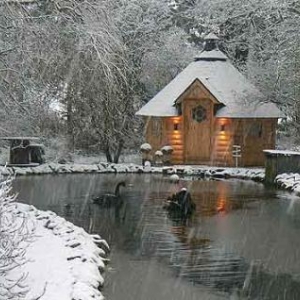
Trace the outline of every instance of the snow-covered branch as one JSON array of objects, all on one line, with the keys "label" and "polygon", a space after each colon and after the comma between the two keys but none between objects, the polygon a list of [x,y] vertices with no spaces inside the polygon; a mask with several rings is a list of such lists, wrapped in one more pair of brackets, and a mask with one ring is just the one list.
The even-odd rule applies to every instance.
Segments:
[{"label": "snow-covered branch", "polygon": [[33,233],[33,228],[29,226],[24,215],[16,213],[14,200],[16,196],[11,194],[11,179],[7,179],[0,183],[0,295],[1,299],[21,299],[26,294],[27,290],[26,286],[24,285],[24,281],[26,278],[26,274],[13,272],[12,271],[25,263],[25,256],[27,244]]}]

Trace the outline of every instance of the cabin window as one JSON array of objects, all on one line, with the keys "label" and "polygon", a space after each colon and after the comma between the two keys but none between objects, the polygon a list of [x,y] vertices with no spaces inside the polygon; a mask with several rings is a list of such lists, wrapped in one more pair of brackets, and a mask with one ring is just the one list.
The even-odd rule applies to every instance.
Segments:
[{"label": "cabin window", "polygon": [[258,123],[253,123],[250,128],[249,135],[253,137],[260,137],[258,138],[262,137],[262,124],[257,122]]},{"label": "cabin window", "polygon": [[200,123],[201,122],[205,120],[206,120],[206,109],[199,105],[199,106],[196,107],[192,109],[192,119]]}]

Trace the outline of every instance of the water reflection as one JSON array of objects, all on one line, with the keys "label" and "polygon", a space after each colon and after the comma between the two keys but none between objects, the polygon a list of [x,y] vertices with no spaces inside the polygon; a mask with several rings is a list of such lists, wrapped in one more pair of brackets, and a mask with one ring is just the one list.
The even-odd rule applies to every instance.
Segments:
[{"label": "water reflection", "polygon": [[[144,223],[143,234],[147,237],[143,239],[142,255],[159,257],[163,261],[168,264],[174,269],[177,276],[188,280],[195,284],[196,283],[212,288],[231,293],[233,289],[242,288],[246,275],[248,267],[245,260],[223,249],[217,248],[210,236],[202,227],[202,217],[207,217],[212,215],[218,213],[217,207],[218,199],[211,196],[207,198],[193,197],[197,204],[197,215],[187,222],[185,219],[173,217],[169,213],[167,215],[171,222],[169,227],[165,229],[160,228],[156,230],[156,222],[154,223],[147,213],[148,218]],[[190,190],[195,192],[196,188],[189,186]]]},{"label": "water reflection", "polygon": [[[50,209],[90,232],[99,233],[108,241],[112,248],[111,261],[111,272],[107,273],[106,285],[104,292],[108,299],[181,299],[226,299],[230,296],[234,299],[299,299],[300,295],[299,275],[300,271],[300,238],[300,216],[295,212],[300,211],[300,201],[296,199],[290,202],[288,193],[265,189],[263,185],[242,181],[181,181],[179,185],[172,184],[163,176],[127,175],[89,175],[28,177],[18,178],[14,184],[15,190],[19,192],[19,199],[43,209]],[[162,208],[164,200],[182,187],[186,187],[191,193],[197,208],[195,215],[187,221],[169,215]],[[122,206],[105,208],[92,204],[91,200],[95,194],[111,192],[118,180],[125,180],[128,186],[122,192],[123,200]]]}]

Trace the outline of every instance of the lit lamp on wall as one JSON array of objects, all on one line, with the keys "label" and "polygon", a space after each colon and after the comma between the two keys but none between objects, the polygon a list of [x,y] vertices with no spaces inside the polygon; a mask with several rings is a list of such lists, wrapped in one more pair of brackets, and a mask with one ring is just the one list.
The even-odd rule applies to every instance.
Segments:
[{"label": "lit lamp on wall", "polygon": [[176,123],[174,123],[174,131],[178,131],[179,127],[179,125],[176,121]]},{"label": "lit lamp on wall", "polygon": [[225,132],[225,124],[221,124],[220,129],[221,132]]}]

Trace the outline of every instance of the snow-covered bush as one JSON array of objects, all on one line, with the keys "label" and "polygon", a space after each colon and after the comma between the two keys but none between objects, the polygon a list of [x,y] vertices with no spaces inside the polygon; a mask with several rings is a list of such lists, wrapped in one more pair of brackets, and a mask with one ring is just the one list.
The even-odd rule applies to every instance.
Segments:
[{"label": "snow-covered bush", "polygon": [[173,147],[169,145],[165,145],[167,146],[163,146],[161,149],[162,153],[167,154],[171,154],[173,151]]},{"label": "snow-covered bush", "polygon": [[152,149],[151,145],[149,143],[145,143],[140,146],[140,150],[143,154],[145,152],[147,153],[151,151]]},{"label": "snow-covered bush", "polygon": [[155,156],[160,157],[164,156],[163,155],[162,151],[159,150],[155,152]]},{"label": "snow-covered bush", "polygon": [[26,249],[27,241],[31,235],[27,226],[26,218],[16,210],[14,202],[16,195],[10,195],[12,178],[0,182],[0,299],[11,299],[18,300],[23,298],[27,291],[23,283],[26,276],[26,274],[20,274],[16,275],[16,272],[12,272],[18,267],[26,262],[24,257]]},{"label": "snow-covered bush", "polygon": [[162,159],[163,155],[162,151],[158,150],[157,150],[154,155],[155,159],[154,159],[156,167],[157,166],[159,166],[163,164],[163,163]]},{"label": "snow-covered bush", "polygon": [[161,150],[163,154],[163,163],[166,165],[170,165],[171,163],[171,156],[173,152],[173,150],[172,146],[168,145],[161,147]]}]

